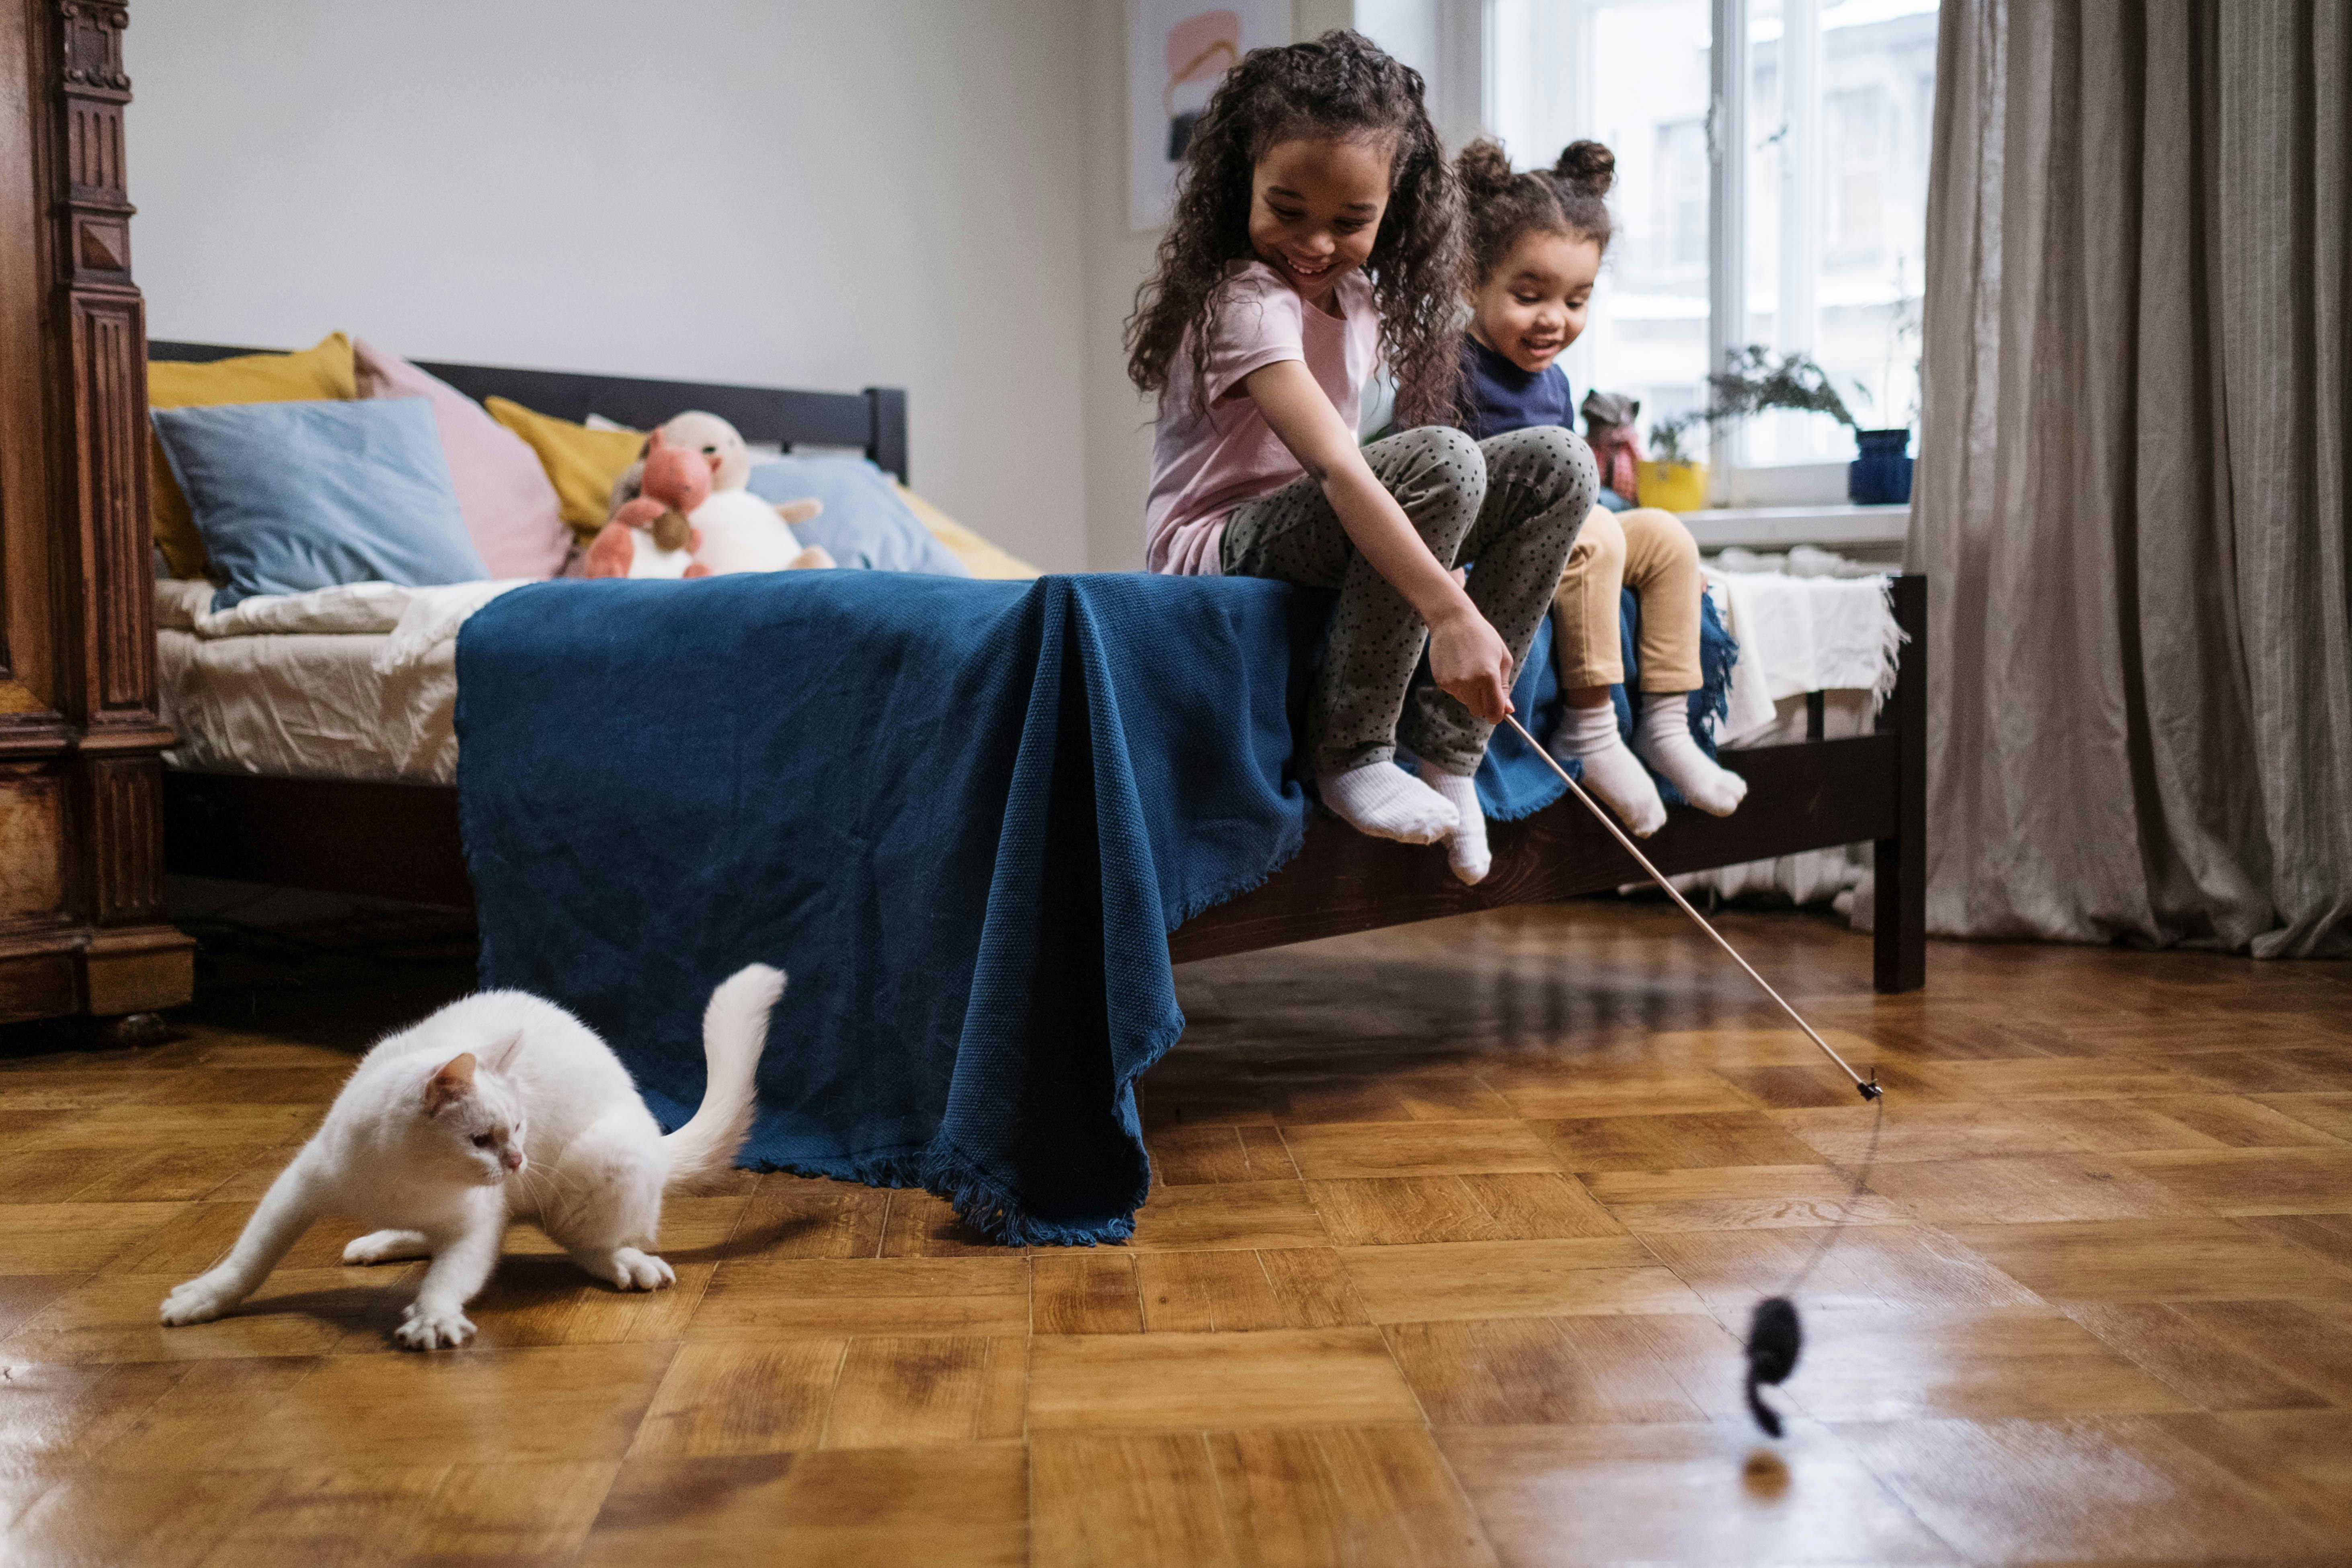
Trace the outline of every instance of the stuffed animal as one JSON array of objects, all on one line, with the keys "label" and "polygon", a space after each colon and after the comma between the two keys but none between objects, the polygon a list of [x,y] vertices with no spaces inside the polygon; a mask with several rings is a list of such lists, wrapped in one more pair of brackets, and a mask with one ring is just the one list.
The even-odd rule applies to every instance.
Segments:
[{"label": "stuffed animal", "polygon": [[1612,491],[1630,503],[1637,501],[1640,443],[1634,422],[1642,407],[1638,398],[1590,390],[1580,407],[1587,425],[1587,442],[1594,458],[1602,488]]},{"label": "stuffed animal", "polygon": [[707,504],[712,491],[713,469],[699,453],[682,446],[671,446],[658,429],[651,436],[644,457],[630,470],[636,476],[638,492],[625,501],[615,500],[608,522],[589,548],[586,575],[590,577],[679,578],[694,574],[694,552],[700,541],[688,517]]},{"label": "stuffed animal", "polygon": [[[590,551],[588,576],[700,576],[741,572],[828,568],[836,563],[821,547],[801,547],[790,526],[818,515],[822,503],[813,500],[772,505],[747,490],[751,461],[744,442],[731,424],[711,414],[692,411],[672,418],[650,437],[645,456],[614,483],[610,521]],[[686,470],[699,469],[699,483]]]}]

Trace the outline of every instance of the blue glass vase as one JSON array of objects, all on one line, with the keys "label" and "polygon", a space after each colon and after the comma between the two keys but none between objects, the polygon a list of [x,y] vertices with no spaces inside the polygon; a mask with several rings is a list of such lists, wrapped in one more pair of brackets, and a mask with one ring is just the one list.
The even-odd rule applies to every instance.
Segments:
[{"label": "blue glass vase", "polygon": [[1906,426],[1888,429],[1855,430],[1858,455],[1849,467],[1849,500],[1855,505],[1905,504],[1909,501],[1915,460],[1908,454],[1910,432]]}]

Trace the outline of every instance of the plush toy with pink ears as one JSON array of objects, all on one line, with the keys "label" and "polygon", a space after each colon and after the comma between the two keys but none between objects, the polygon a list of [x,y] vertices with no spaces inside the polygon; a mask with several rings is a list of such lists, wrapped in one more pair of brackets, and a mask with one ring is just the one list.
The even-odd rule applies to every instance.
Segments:
[{"label": "plush toy with pink ears", "polygon": [[820,546],[801,547],[790,525],[817,516],[822,503],[813,500],[773,505],[748,491],[749,454],[740,435],[729,422],[711,414],[690,412],[672,418],[649,437],[643,458],[615,482],[608,522],[590,547],[585,574],[590,577],[693,577],[742,572],[828,568],[836,563]]}]

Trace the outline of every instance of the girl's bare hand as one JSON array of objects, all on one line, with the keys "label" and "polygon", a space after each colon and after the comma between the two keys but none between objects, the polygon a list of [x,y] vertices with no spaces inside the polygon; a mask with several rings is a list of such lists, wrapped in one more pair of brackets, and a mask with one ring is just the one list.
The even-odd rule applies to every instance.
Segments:
[{"label": "girl's bare hand", "polygon": [[1498,723],[1514,710],[1509,699],[1514,662],[1503,640],[1483,616],[1473,609],[1432,626],[1430,653],[1433,677],[1436,684],[1487,723]]}]

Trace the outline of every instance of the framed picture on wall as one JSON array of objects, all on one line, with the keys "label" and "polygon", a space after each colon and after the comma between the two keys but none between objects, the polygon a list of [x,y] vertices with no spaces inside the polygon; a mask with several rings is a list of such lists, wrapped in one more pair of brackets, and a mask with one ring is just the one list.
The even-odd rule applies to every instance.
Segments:
[{"label": "framed picture on wall", "polygon": [[1250,49],[1291,41],[1291,0],[1128,0],[1128,47],[1131,230],[1147,230],[1168,222],[1177,174],[1192,126],[1228,70]]}]

